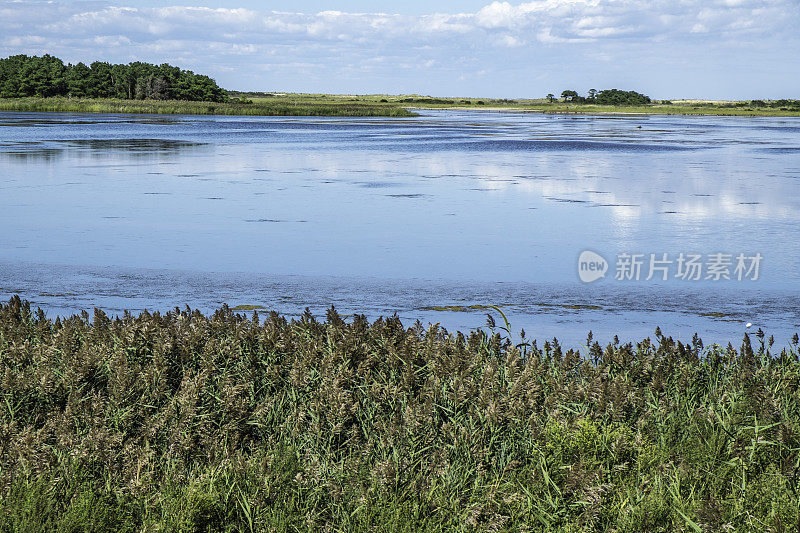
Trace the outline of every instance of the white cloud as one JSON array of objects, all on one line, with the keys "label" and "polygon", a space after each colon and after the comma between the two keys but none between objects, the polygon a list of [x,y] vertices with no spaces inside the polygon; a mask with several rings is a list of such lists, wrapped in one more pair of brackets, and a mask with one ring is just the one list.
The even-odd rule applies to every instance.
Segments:
[{"label": "white cloud", "polygon": [[[697,63],[738,53],[738,61],[744,61],[742,54],[724,47],[750,47],[753,51],[769,48],[785,50],[784,57],[797,50],[800,11],[795,0],[658,0],[647,2],[628,0],[539,0],[517,4],[496,0],[474,13],[441,13],[418,16],[381,13],[351,13],[336,11],[301,13],[177,6],[142,8],[104,5],[98,3],[0,2],[0,55],[51,52],[71,61],[96,59],[121,60],[136,58],[158,62],[190,57],[193,68],[222,73],[232,81],[239,65],[243,78],[258,82],[253,73],[298,68],[296,82],[330,81],[331,73],[348,66],[379,65],[369,69],[372,76],[388,76],[399,68],[415,72],[428,71],[425,79],[434,84],[433,71],[449,82],[463,76],[474,78],[478,71],[492,72],[502,64],[506,72],[522,80],[529,65],[521,64],[516,75],[510,69],[506,54],[520,54],[519,58],[536,58],[539,68],[563,69],[557,57],[585,58],[601,56],[635,72],[636,62],[671,55],[678,49],[695,56],[686,59]],[[309,65],[324,66],[315,80],[307,77]],[[590,76],[595,79],[607,75],[606,71]],[[378,64],[371,61],[376,57],[384,58]]]},{"label": "white cloud", "polygon": [[526,43],[517,37],[507,34],[500,36],[496,41],[496,45],[505,47],[512,48],[523,46]]},{"label": "white cloud", "polygon": [[492,28],[501,27],[511,27],[519,16],[518,9],[507,2],[500,2],[496,1],[491,4],[481,9],[476,16],[476,21],[480,26]]},{"label": "white cloud", "polygon": [[[414,39],[420,41],[462,35],[477,37],[496,30],[519,40],[550,28],[550,34],[566,40],[585,37],[607,38],[627,35],[633,27],[649,38],[663,33],[686,34],[699,22],[711,31],[733,31],[755,28],[765,34],[790,29],[789,20],[798,21],[797,7],[792,0],[775,0],[765,3],[746,0],[726,0],[711,4],[700,0],[641,2],[629,0],[542,0],[518,4],[495,1],[473,14],[438,14],[414,16],[325,11],[314,14],[194,7],[139,8],[108,6],[88,10],[77,4],[6,2],[0,4],[0,27],[10,34],[38,31],[48,33],[55,37],[111,35],[129,35],[133,41],[164,38],[229,36],[231,40],[264,42],[289,37],[310,40],[338,40],[346,36],[376,41],[391,39]],[[758,9],[758,19],[753,18],[752,9]]]}]

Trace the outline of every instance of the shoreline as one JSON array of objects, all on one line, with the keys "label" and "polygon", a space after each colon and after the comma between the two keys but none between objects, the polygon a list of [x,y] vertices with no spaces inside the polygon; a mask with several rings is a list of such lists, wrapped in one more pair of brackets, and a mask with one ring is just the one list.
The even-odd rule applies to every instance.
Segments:
[{"label": "shoreline", "polygon": [[378,98],[382,95],[373,95],[356,98],[336,95],[318,95],[288,94],[280,97],[256,97],[250,100],[224,103],[187,101],[52,98],[20,98],[0,99],[0,112],[85,113],[178,115],[350,117],[375,117],[408,118],[418,116],[416,110],[443,110],[531,113],[569,115],[629,116],[646,115],[769,117],[800,117],[800,109],[782,109],[740,106],[734,107],[729,104],[700,103],[658,104],[643,106],[603,106],[592,104],[571,105],[563,102],[549,104],[522,100],[507,104],[501,101],[488,99],[484,104],[404,102],[401,97]]},{"label": "shoreline", "polygon": [[22,98],[18,99],[0,99],[0,112],[63,113],[130,114],[234,116],[299,116],[322,117],[388,117],[409,118],[417,115],[399,106],[344,102],[327,102],[313,103],[286,101],[274,101],[251,103],[221,103],[211,102],[99,99],[39,98]]},{"label": "shoreline", "polygon": [[695,107],[682,109],[683,106],[646,108],[633,111],[627,106],[593,106],[585,108],[575,107],[557,108],[519,106],[448,106],[444,105],[432,106],[410,106],[406,109],[420,110],[429,109],[439,110],[448,109],[463,111],[475,111],[548,114],[559,115],[573,115],[628,116],[709,116],[732,117],[800,117],[800,111],[748,110],[739,110],[731,108],[717,108]]}]

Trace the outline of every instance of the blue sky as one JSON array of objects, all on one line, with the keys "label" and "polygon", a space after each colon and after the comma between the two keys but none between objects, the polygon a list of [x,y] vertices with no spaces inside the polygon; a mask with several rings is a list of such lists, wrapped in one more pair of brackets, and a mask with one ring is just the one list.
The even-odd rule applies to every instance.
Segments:
[{"label": "blue sky", "polygon": [[70,62],[95,60],[167,62],[210,75],[227,89],[351,93],[413,93],[447,96],[538,97],[571,88],[584,94],[589,88],[621,88],[638,90],[657,98],[700,98],[731,99],[800,97],[800,2],[796,0],[658,0],[647,2],[628,0],[537,0],[522,3],[459,0],[395,3],[357,0],[292,2],[281,0],[271,2],[199,0],[157,2],[149,0],[18,2],[0,2],[0,55],[52,53]]}]

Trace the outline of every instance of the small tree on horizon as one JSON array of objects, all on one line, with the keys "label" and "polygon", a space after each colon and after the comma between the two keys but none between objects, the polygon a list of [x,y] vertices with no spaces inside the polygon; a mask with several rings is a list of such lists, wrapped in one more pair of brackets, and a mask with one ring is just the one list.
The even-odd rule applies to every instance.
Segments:
[{"label": "small tree on horizon", "polygon": [[579,96],[577,92],[573,90],[566,90],[561,93],[561,98],[563,98],[565,102],[573,100]]},{"label": "small tree on horizon", "polygon": [[595,89],[590,89],[588,92],[588,98],[589,100],[594,101],[597,93],[598,91]]},{"label": "small tree on horizon", "polygon": [[549,92],[546,96],[546,99],[551,103],[555,102],[556,99],[554,94],[550,93]]}]

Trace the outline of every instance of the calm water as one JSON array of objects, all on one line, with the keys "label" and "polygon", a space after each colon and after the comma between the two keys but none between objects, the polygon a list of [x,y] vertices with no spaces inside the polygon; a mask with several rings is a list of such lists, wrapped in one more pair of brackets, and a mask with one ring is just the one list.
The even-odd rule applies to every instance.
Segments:
[{"label": "calm water", "polygon": [[[486,312],[469,305],[501,305],[515,328],[540,339],[557,336],[568,344],[579,345],[591,328],[598,339],[642,339],[660,325],[664,332],[685,339],[697,332],[707,341],[738,343],[749,321],[784,344],[800,325],[800,120],[793,118],[574,116],[483,112],[427,111],[414,119],[348,119],[236,117],[176,117],[0,113],[0,298],[19,293],[55,316],[97,306],[113,312],[193,306],[208,312],[222,303],[261,305],[293,316],[307,306],[320,315],[331,303],[344,313],[360,312],[372,317],[396,313],[406,321],[440,322],[450,330],[483,326]],[[586,249],[600,254],[609,264],[605,278],[588,284],[578,278],[578,256]],[[701,254],[704,270],[699,281],[676,278],[678,254]],[[620,253],[643,255],[640,279],[615,280]],[[730,280],[706,279],[709,254],[731,254]],[[736,280],[736,258],[760,256],[758,279]],[[648,282],[650,254],[667,255],[667,282],[659,272]]]}]

